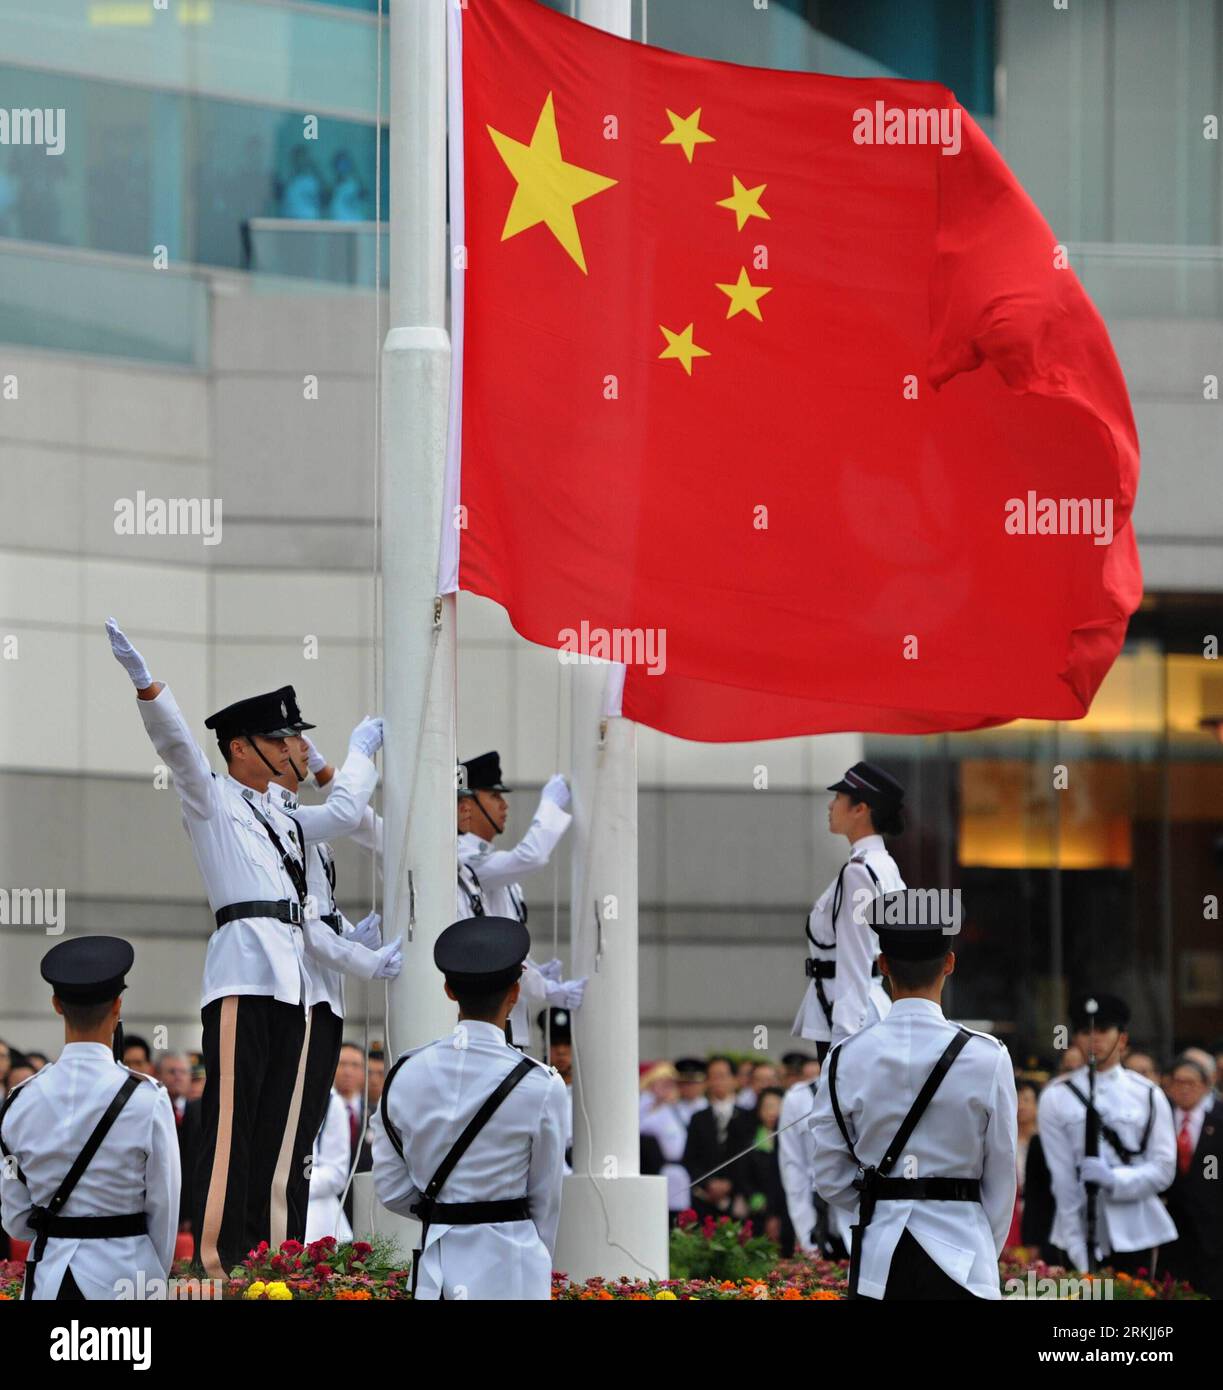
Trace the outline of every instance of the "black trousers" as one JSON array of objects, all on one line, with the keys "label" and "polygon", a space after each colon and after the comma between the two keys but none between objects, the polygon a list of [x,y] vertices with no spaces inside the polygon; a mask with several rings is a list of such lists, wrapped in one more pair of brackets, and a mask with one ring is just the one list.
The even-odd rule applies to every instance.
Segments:
[{"label": "black trousers", "polygon": [[309,1189],[309,1173],[314,1144],[325,1118],[343,1037],[343,1019],[334,1014],[328,1005],[320,1003],[312,1006],[302,1100],[295,1140],[293,1164],[288,1186],[288,1218],[289,1238],[302,1240],[306,1229]]},{"label": "black trousers", "polygon": [[203,1058],[207,1076],[201,1103],[201,1142],[196,1174],[193,1220],[196,1259],[210,1277],[224,1277],[262,1241],[283,1240],[288,1229],[288,1193],[305,1079],[307,1015],[303,1008],[260,995],[239,995],[215,1000],[203,1009]]},{"label": "black trousers", "polygon": [[951,1278],[927,1253],[907,1229],[902,1234],[893,1254],[883,1301],[931,1301],[935,1300],[980,1301],[977,1296]]},{"label": "black trousers", "polygon": [[1145,1277],[1149,1277],[1155,1267],[1156,1251],[1152,1246],[1141,1250],[1128,1252],[1114,1252],[1104,1255],[1100,1260],[1101,1265],[1111,1268],[1116,1272],[1137,1276],[1140,1269],[1146,1271]]}]

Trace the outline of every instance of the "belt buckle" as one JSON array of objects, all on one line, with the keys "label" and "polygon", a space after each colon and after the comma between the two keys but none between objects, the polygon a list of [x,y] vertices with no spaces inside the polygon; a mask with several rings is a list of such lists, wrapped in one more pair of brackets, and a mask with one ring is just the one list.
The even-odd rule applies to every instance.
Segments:
[{"label": "belt buckle", "polygon": [[855,1178],[852,1183],[853,1188],[864,1193],[877,1171],[873,1166],[869,1167],[859,1164]]},{"label": "belt buckle", "polygon": [[303,920],[302,913],[302,908],[300,902],[289,900],[289,922],[293,925],[301,925]]}]

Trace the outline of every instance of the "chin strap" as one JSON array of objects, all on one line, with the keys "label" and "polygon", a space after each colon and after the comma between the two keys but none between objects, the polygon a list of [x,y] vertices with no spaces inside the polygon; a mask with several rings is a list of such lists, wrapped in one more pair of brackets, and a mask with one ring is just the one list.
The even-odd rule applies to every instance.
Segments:
[{"label": "chin strap", "polygon": [[308,767],[303,770],[298,768],[291,755],[286,752],[286,756],[290,766],[300,786],[305,785],[309,775]]},{"label": "chin strap", "polygon": [[498,835],[502,832],[484,807],[479,798],[478,792],[472,791],[470,795],[479,809],[481,813],[492,828],[494,836]]},{"label": "chin strap", "polygon": [[[272,774],[273,780],[283,775],[283,770],[274,767],[262,752],[255,741],[255,736],[244,733],[243,736],[256,754]],[[288,758],[290,763],[296,773],[296,767],[292,763],[292,759]],[[303,780],[299,775],[299,783]]]}]

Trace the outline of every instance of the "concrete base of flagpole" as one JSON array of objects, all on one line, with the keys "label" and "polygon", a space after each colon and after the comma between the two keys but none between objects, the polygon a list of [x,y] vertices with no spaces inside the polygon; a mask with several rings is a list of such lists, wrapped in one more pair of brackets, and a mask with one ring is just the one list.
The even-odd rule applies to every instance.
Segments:
[{"label": "concrete base of flagpole", "polygon": [[628,1176],[617,1178],[592,1178],[584,1174],[573,1174],[564,1179],[561,1222],[553,1265],[578,1283],[597,1276],[612,1279],[625,1275],[637,1279],[666,1279],[669,1275],[669,1229],[666,1179],[661,1176]]}]

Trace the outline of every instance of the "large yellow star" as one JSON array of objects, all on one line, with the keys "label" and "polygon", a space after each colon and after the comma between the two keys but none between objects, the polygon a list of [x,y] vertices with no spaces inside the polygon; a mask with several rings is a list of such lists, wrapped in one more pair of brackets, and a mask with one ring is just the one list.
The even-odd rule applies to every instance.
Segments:
[{"label": "large yellow star", "polygon": [[694,358],[711,356],[709,352],[695,344],[693,340],[694,325],[690,323],[682,332],[676,333],[659,324],[661,331],[667,339],[668,345],[660,355],[659,360],[674,359],[679,361],[688,375],[692,376],[692,363]]},{"label": "large yellow star", "polygon": [[758,320],[763,321],[759,306],[759,300],[772,291],[772,287],[752,286],[745,267],[741,267],[740,275],[736,284],[717,284],[717,288],[727,295],[730,300],[727,313],[727,320],[745,310]]},{"label": "large yellow star", "polygon": [[689,116],[683,119],[670,109],[666,109],[666,114],[670,120],[673,130],[659,142],[663,144],[677,144],[682,147],[687,160],[691,164],[693,160],[695,147],[698,143],[716,143],[715,138],[700,129],[701,108],[699,107]]},{"label": "large yellow star", "polygon": [[583,272],[587,273],[585,257],[573,208],[577,204],[615,185],[617,181],[565,162],[561,153],[552,95],[550,91],[542,109],[529,147],[488,126],[489,133],[499,153],[518,185],[503,228],[502,242],[540,223],[544,223]]},{"label": "large yellow star", "polygon": [[749,217],[757,217],[771,221],[770,215],[761,208],[759,200],[767,185],[763,184],[750,189],[745,188],[737,176],[732,176],[733,196],[718,202],[716,206],[728,208],[736,213],[738,231],[742,230]]}]

